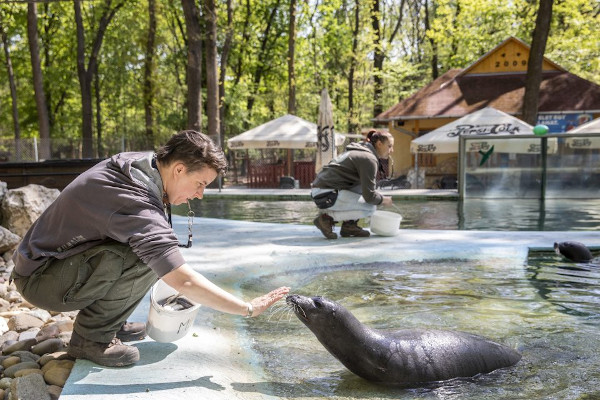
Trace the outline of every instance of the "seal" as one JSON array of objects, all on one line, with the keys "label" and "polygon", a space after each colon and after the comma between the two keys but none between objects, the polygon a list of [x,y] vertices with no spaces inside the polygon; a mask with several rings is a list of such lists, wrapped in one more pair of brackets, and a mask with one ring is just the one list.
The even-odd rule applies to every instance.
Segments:
[{"label": "seal", "polygon": [[468,377],[515,365],[521,358],[520,353],[509,347],[499,344],[480,336],[463,332],[423,329],[407,329],[390,332],[379,331],[365,326],[356,317],[340,304],[323,297],[307,297],[294,294],[287,296],[286,303],[292,307],[296,315],[316,336],[323,346],[347,368],[355,374],[369,381],[395,385],[412,385],[461,377]]},{"label": "seal", "polygon": [[592,260],[593,258],[591,251],[582,243],[574,241],[567,241],[563,242],[554,242],[554,249],[556,253],[570,260],[575,262],[586,263]]}]

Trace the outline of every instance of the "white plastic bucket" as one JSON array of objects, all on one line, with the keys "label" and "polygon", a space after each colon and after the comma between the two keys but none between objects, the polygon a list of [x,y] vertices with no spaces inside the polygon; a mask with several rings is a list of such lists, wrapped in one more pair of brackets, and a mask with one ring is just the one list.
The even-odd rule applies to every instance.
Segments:
[{"label": "white plastic bucket", "polygon": [[148,321],[146,327],[147,334],[154,340],[158,342],[173,342],[185,336],[193,324],[200,307],[199,303],[190,308],[176,311],[163,308],[159,303],[169,297],[179,293],[161,280],[160,280],[151,288],[150,295],[150,299],[151,303],[149,311]]},{"label": "white plastic bucket", "polygon": [[398,234],[400,226],[402,219],[401,215],[393,212],[378,210],[377,209],[371,217],[370,226],[371,232],[375,233],[381,236],[394,236]]}]

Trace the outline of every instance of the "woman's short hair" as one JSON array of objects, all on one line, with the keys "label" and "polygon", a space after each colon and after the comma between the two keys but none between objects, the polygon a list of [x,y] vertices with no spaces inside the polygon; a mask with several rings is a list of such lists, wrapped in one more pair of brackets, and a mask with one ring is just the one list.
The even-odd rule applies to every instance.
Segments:
[{"label": "woman's short hair", "polygon": [[190,172],[198,171],[204,167],[208,167],[215,170],[219,174],[224,174],[227,169],[227,162],[222,149],[218,146],[206,135],[197,131],[191,130],[184,130],[175,134],[169,139],[167,143],[159,148],[156,153],[157,160],[163,164],[168,165],[174,162],[182,162]]},{"label": "woman's short hair", "polygon": [[370,142],[374,147],[376,143],[380,141],[384,143],[387,143],[392,137],[392,136],[389,132],[385,131],[380,131],[378,130],[372,129],[367,133],[366,140],[368,142]]}]

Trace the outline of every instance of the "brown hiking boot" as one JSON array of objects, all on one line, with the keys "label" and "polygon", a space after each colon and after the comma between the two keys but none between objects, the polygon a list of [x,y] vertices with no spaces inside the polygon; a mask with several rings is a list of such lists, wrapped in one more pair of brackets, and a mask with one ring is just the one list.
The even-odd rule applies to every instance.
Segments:
[{"label": "brown hiking boot", "polygon": [[333,232],[333,228],[335,223],[332,217],[326,214],[321,214],[315,218],[313,222],[316,227],[320,230],[327,239],[337,239],[337,233]]},{"label": "brown hiking boot", "polygon": [[101,365],[109,367],[117,367],[129,365],[139,361],[139,352],[137,348],[129,345],[123,345],[119,339],[115,337],[110,343],[101,343],[88,340],[82,337],[73,330],[67,353],[72,357],[76,358],[87,359]]},{"label": "brown hiking boot", "polygon": [[146,327],[145,323],[135,322],[127,322],[122,325],[120,330],[116,333],[116,337],[123,342],[128,342],[132,341],[143,340],[146,336]]},{"label": "brown hiking boot", "polygon": [[361,228],[357,224],[359,220],[346,220],[348,221],[343,221],[340,233],[341,237],[370,237],[370,232]]}]

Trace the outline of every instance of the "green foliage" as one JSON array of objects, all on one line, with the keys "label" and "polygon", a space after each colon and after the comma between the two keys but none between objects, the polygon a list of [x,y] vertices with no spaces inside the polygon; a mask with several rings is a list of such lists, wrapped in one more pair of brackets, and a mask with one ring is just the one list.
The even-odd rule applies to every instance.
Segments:
[{"label": "green foliage", "polygon": [[[511,35],[530,43],[538,4],[529,0],[494,2],[483,0],[380,0],[380,19],[383,37],[381,48],[385,55],[382,77],[384,81],[383,103],[385,110],[431,81],[431,59],[437,54],[440,74],[452,68],[465,68]],[[337,130],[345,132],[351,122],[362,128],[372,126],[373,94],[373,34],[370,10],[372,0],[297,1],[295,68],[297,116],[316,122],[321,89],[327,88],[332,99]],[[226,69],[225,92],[225,136],[230,137],[286,113],[288,96],[287,77],[289,2],[285,0],[234,0],[233,5],[233,42]],[[103,139],[111,150],[123,140],[133,142],[143,137],[145,128],[142,92],[145,46],[148,27],[148,4],[146,0],[130,0],[118,11],[107,30],[99,57],[98,71]],[[51,137],[56,138],[79,138],[81,134],[81,97],[77,73],[75,20],[72,2],[38,2],[38,26],[44,82],[51,118]],[[187,42],[181,2],[157,0],[157,25],[154,111],[157,129],[155,145],[186,125],[186,82]],[[600,8],[597,3],[584,0],[556,0],[546,56],[569,71],[600,84]],[[22,137],[37,136],[37,116],[31,80],[31,66],[27,36],[27,5],[22,3],[2,3],[0,7],[0,21],[9,41],[9,49],[15,75]],[[9,138],[14,134],[5,55],[3,47],[0,56],[0,137]],[[89,56],[103,1],[81,3],[86,31],[86,52]],[[222,51],[227,25],[226,0],[217,1],[218,13],[218,48]],[[353,99],[355,114],[349,122],[349,72],[354,61],[355,67]],[[356,52],[352,51],[355,8],[360,10]],[[428,5],[429,29],[424,21]],[[399,20],[397,36],[390,37]]]}]

